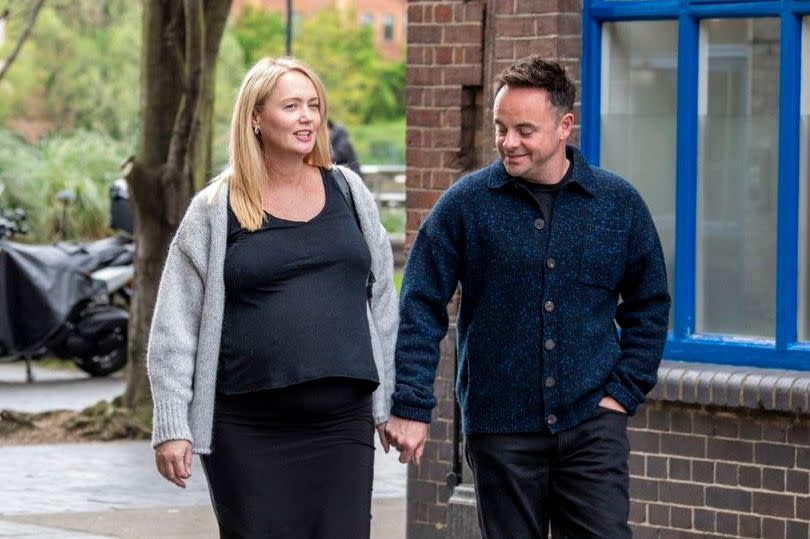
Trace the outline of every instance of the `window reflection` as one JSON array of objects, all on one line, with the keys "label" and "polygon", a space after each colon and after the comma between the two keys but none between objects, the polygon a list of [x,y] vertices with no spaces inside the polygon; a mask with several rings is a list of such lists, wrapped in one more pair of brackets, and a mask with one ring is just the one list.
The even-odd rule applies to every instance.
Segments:
[{"label": "window reflection", "polygon": [[[640,191],[651,211],[661,239],[666,261],[670,292],[673,293],[675,214],[675,179],[677,63],[677,21],[638,21],[603,24],[601,107],[600,163],[602,167],[615,172],[632,182]],[[674,318],[670,312],[670,327]]]},{"label": "window reflection", "polygon": [[800,220],[798,237],[799,245],[800,275],[798,291],[799,292],[798,335],[799,340],[810,341],[810,214],[810,148],[810,56],[810,17],[804,17],[802,26],[801,89],[800,124]]},{"label": "window reflection", "polygon": [[773,338],[775,325],[776,220],[778,147],[777,128],[779,91],[779,20],[769,18],[706,20],[701,23],[699,82],[699,145],[698,238],[696,289],[696,332]]}]

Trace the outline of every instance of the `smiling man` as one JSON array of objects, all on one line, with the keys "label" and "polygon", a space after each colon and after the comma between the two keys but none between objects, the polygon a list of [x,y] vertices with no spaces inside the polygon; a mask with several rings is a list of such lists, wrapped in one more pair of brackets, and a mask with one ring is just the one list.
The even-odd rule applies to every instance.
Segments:
[{"label": "smiling man", "polygon": [[401,319],[396,358],[397,381],[386,434],[404,462],[420,461],[435,400],[433,389],[440,343],[448,328],[447,304],[459,284],[463,293],[457,320],[457,395],[460,405],[468,460],[474,475],[481,532],[486,539],[547,537],[550,525],[555,538],[630,538],[627,416],[635,412],[655,383],[666,334],[670,302],[660,242],[647,207],[636,190],[624,179],[588,164],[579,150],[566,144],[574,122],[575,87],[561,66],[533,55],[518,61],[498,77],[493,117],[500,160],[461,179],[442,196],[419,230],[408,261],[401,291]]}]

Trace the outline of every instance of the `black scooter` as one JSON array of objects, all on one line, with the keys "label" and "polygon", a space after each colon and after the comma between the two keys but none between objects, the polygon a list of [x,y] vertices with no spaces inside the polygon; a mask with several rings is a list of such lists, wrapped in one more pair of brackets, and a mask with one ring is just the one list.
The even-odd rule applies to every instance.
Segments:
[{"label": "black scooter", "polygon": [[[29,245],[11,241],[10,236],[20,234],[23,229],[24,214],[16,210],[0,216],[0,361],[26,360],[27,380],[32,381],[31,360],[46,357],[54,357],[73,361],[78,367],[92,376],[106,376],[124,367],[127,360],[127,330],[133,268],[134,245],[131,235],[131,216],[128,220],[129,231],[96,241],[83,243],[61,242],[50,245]],[[111,190],[114,211],[120,211],[122,198],[119,184],[119,190]],[[113,215],[113,225],[121,226],[121,218]]]}]

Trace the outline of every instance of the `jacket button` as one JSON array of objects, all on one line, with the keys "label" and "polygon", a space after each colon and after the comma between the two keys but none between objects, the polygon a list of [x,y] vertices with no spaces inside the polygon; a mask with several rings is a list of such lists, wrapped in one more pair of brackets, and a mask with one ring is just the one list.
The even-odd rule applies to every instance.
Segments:
[{"label": "jacket button", "polygon": [[541,230],[545,227],[545,222],[543,218],[538,218],[534,220],[534,225],[536,229]]},{"label": "jacket button", "polygon": [[552,257],[550,257],[546,259],[546,266],[547,268],[552,270],[556,268],[556,260]]},{"label": "jacket button", "polygon": [[550,351],[554,349],[556,345],[555,341],[552,339],[548,339],[544,342],[544,346],[545,350]]},{"label": "jacket button", "polygon": [[555,305],[553,301],[549,300],[544,303],[544,308],[546,312],[551,312],[555,309]]},{"label": "jacket button", "polygon": [[547,416],[546,421],[548,425],[553,425],[557,423],[557,418],[555,415],[551,414]]},{"label": "jacket button", "polygon": [[556,381],[555,378],[551,377],[547,377],[544,382],[545,387],[548,388],[552,388],[556,385]]}]

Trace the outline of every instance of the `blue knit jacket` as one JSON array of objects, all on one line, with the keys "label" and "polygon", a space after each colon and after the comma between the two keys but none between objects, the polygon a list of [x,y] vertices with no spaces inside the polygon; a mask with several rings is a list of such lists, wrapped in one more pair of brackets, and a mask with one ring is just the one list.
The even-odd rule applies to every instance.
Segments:
[{"label": "blue knit jacket", "polygon": [[462,294],[457,320],[457,360],[456,389],[465,433],[559,432],[577,425],[595,412],[600,400],[610,394],[632,415],[654,385],[666,336],[670,301],[661,246],[650,213],[636,189],[622,178],[588,164],[578,150],[569,146],[566,153],[573,162],[573,175],[558,195],[551,225],[546,227],[538,205],[498,161],[461,179],[442,195],[418,232],[409,257],[403,281],[400,302],[401,319],[396,352],[396,379],[392,415],[429,423],[435,402],[433,384],[440,355],[439,345],[448,328],[447,304],[460,283]]}]

